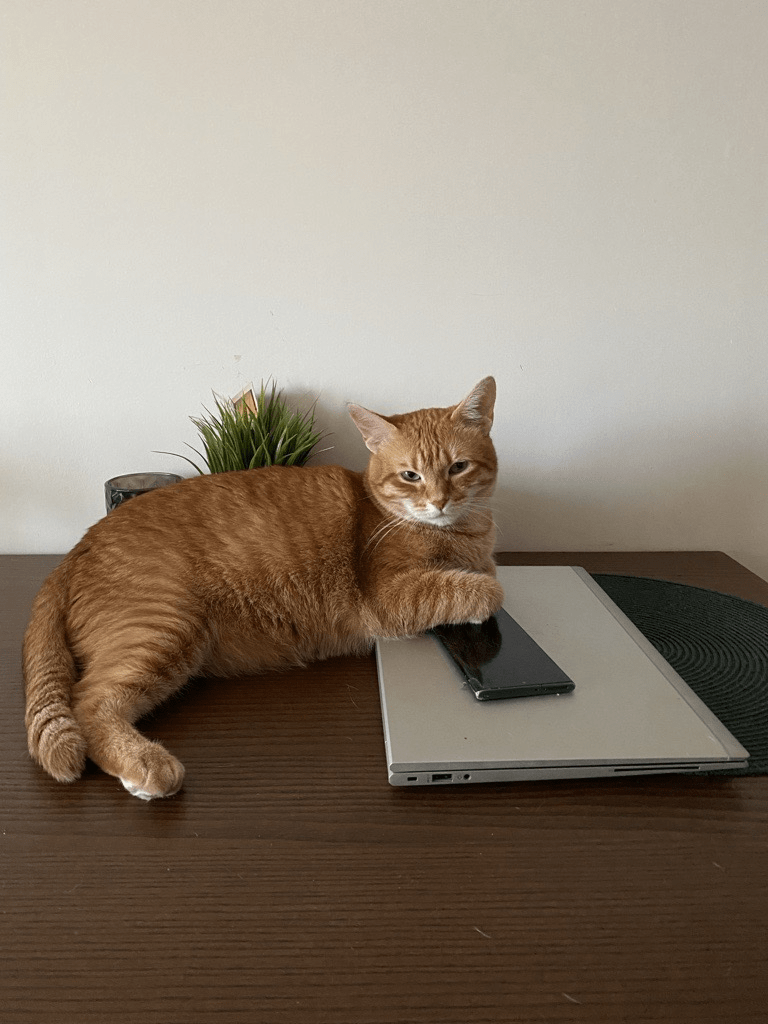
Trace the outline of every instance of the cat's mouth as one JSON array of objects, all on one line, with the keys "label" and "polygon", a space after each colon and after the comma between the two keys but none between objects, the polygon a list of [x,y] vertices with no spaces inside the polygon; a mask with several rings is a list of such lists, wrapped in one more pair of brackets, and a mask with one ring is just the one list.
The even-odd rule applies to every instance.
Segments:
[{"label": "cat's mouth", "polygon": [[415,508],[409,504],[406,510],[406,517],[411,521],[415,521],[419,523],[441,528],[453,525],[460,517],[459,509],[452,505],[447,506],[442,509],[432,506],[425,508]]}]

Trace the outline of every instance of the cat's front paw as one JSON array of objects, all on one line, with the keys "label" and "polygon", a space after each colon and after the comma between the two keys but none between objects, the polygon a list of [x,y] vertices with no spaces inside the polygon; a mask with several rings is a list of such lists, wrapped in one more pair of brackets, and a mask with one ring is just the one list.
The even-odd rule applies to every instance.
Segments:
[{"label": "cat's front paw", "polygon": [[504,591],[500,584],[495,578],[487,576],[480,576],[477,584],[478,590],[474,603],[474,607],[470,610],[467,621],[473,624],[479,624],[487,620],[501,608],[504,597]]},{"label": "cat's front paw", "polygon": [[501,607],[504,596],[503,589],[495,577],[487,574],[462,570],[455,570],[450,574],[452,586],[449,602],[438,621],[455,624],[468,623],[478,624],[487,620]]}]

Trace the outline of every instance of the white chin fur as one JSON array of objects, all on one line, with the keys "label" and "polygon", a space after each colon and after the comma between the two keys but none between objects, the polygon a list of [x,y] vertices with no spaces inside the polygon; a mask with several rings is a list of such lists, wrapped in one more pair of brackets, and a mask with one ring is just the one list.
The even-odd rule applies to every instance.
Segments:
[{"label": "white chin fur", "polygon": [[455,513],[437,512],[437,513],[426,510],[419,510],[411,513],[413,519],[421,523],[439,527],[445,527],[451,525],[456,521],[457,517]]},{"label": "white chin fur", "polygon": [[415,507],[411,501],[405,501],[401,507],[401,515],[408,521],[434,526],[440,528],[455,524],[461,517],[460,510],[454,507],[452,503],[444,509],[440,510],[434,507],[422,508]]},{"label": "white chin fur", "polygon": [[422,521],[434,526],[443,527],[451,525],[455,520],[454,516],[443,515],[435,517],[425,517]]}]

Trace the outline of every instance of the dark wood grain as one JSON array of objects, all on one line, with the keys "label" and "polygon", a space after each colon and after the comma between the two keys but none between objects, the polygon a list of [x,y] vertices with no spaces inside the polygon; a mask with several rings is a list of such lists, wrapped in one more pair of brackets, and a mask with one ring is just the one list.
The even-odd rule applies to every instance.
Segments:
[{"label": "dark wood grain", "polygon": [[[197,681],[143,726],[186,762],[186,788],[171,800],[143,804],[94,768],[71,787],[50,781],[26,756],[18,648],[33,596],[55,556],[7,556],[0,559],[0,754],[2,770],[0,797],[0,1019],[4,1022],[150,1022],[154,1024],[470,1024],[474,1022],[647,1022],[764,1024],[768,992],[764,959],[768,929],[768,778],[635,778],[397,790],[387,785],[374,659],[338,659],[295,672],[249,679]],[[581,564],[588,569],[654,576],[721,590],[768,604],[768,585],[725,556],[712,553],[562,553],[501,556],[502,562]]]}]

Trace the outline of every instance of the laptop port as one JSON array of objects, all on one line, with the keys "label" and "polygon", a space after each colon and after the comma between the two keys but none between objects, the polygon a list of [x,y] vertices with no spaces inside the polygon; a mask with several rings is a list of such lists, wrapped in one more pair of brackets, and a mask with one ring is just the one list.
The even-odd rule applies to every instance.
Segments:
[{"label": "laptop port", "polygon": [[433,773],[431,776],[431,782],[440,782],[451,781],[453,777],[452,773]]}]

